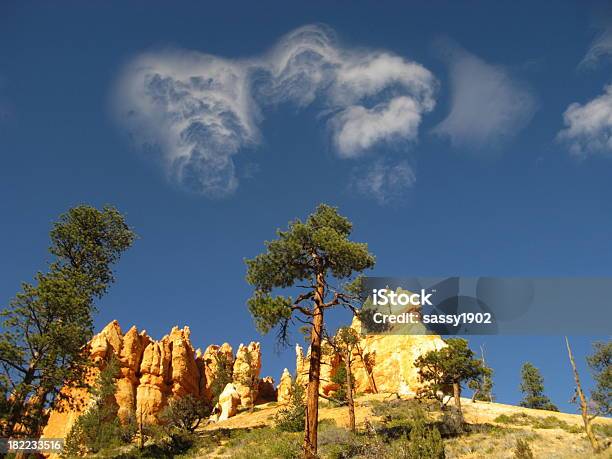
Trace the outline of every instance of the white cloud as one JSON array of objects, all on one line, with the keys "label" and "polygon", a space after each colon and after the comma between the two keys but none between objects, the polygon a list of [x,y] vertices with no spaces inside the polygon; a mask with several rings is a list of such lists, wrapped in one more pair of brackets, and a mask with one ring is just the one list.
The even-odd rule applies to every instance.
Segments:
[{"label": "white cloud", "polygon": [[531,91],[523,84],[511,76],[507,70],[499,66],[492,65],[456,46],[452,46],[446,51],[450,68],[451,88],[452,92],[450,114],[434,128],[433,132],[450,138],[451,142],[454,146],[478,148],[490,147],[513,137],[529,123],[536,109],[536,101]]},{"label": "white cloud", "polygon": [[221,196],[231,192],[238,186],[232,158],[242,147],[258,142],[257,109],[251,99],[247,74],[247,68],[244,64],[197,53],[166,52],[139,56],[125,71],[119,88],[117,100],[130,130],[137,135],[141,143],[159,146],[170,174],[179,183],[199,192],[212,196]]},{"label": "white cloud", "polygon": [[231,194],[239,184],[233,157],[246,147],[258,144],[261,139],[259,128],[260,114],[273,105],[289,102],[300,108],[314,103],[328,119],[334,146],[341,158],[355,157],[379,143],[400,140],[415,141],[423,114],[433,110],[436,79],[423,66],[387,52],[349,49],[340,45],[331,29],[317,24],[300,28],[286,35],[267,53],[250,59],[232,60],[194,52],[170,51],[145,54],[135,59],[126,69],[120,79],[116,100],[121,119],[139,143],[158,146],[170,175],[179,183],[209,196],[220,196]]},{"label": "white cloud", "polygon": [[350,106],[335,116],[332,121],[334,136],[334,143],[341,157],[355,156],[381,141],[391,141],[397,138],[413,139],[417,137],[418,129],[421,119],[422,108],[413,98],[401,96],[393,99],[389,102],[380,104],[370,109],[360,106]]},{"label": "white cloud", "polygon": [[568,143],[571,154],[581,157],[596,153],[612,153],[612,85],[605,86],[605,92],[587,103],[583,105],[576,103],[569,105],[563,115],[565,128],[559,132],[558,139]]},{"label": "white cloud", "polygon": [[408,162],[404,160],[394,164],[382,160],[378,160],[369,168],[364,168],[360,169],[360,174],[353,178],[353,183],[359,192],[364,195],[372,198],[382,205],[391,203],[402,196],[409,188],[413,187],[416,182],[416,176],[413,169]]},{"label": "white cloud", "polygon": [[596,67],[602,59],[612,57],[612,26],[607,26],[600,30],[598,34],[591,44],[585,56],[579,64],[579,68],[587,69]]}]

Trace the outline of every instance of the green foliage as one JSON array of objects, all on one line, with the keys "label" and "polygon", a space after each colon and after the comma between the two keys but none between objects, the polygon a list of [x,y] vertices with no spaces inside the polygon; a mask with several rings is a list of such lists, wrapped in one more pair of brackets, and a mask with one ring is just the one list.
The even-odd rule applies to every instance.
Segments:
[{"label": "green foliage", "polygon": [[[233,375],[232,370],[232,363],[224,353],[215,353],[214,356],[215,361],[214,366],[216,370],[215,372],[216,376],[210,387],[212,394],[211,406],[214,407],[217,403],[221,394],[225,388],[227,384],[231,383]],[[209,365],[212,362],[208,362]]]},{"label": "green foliage", "polygon": [[518,459],[534,459],[533,453],[527,441],[521,439],[517,439],[516,446],[514,450],[514,457]]},{"label": "green foliage", "polygon": [[35,436],[44,424],[46,413],[54,404],[63,384],[79,384],[87,365],[82,349],[93,334],[92,314],[95,310],[94,300],[102,296],[114,280],[112,268],[126,249],[133,243],[135,236],[118,211],[110,206],[100,210],[83,205],[71,209],[60,217],[50,232],[51,244],[49,250],[53,257],[47,273],[36,273],[35,283],[22,283],[22,290],[0,314],[4,319],[0,340],[0,386],[10,385],[12,396],[1,404],[0,419],[4,436],[11,436],[17,423],[22,425],[21,434]]},{"label": "green foliage", "polygon": [[413,418],[413,413],[420,411],[433,411],[433,407],[428,402],[410,399],[411,400],[396,399],[394,400],[383,401],[373,400],[369,402],[372,407],[372,413],[376,416],[381,417],[384,422],[388,422],[392,420],[404,420],[408,422]]},{"label": "green foliage", "polygon": [[554,429],[558,428],[564,430],[569,433],[577,434],[582,433],[583,430],[580,426],[569,424],[565,421],[557,417],[552,415],[544,417],[532,416],[525,413],[514,413],[510,415],[503,414],[496,417],[493,421],[505,424],[517,426],[531,426],[536,429]]},{"label": "green foliage", "polygon": [[421,403],[411,400],[392,400],[394,401],[372,403],[373,410],[384,419],[381,425],[374,426],[366,421],[365,431],[353,433],[346,429],[332,426],[321,429],[319,436],[319,443],[322,458],[349,458],[353,457],[366,458],[427,458],[436,459],[445,457],[444,446],[442,438],[435,423],[429,421],[425,412],[421,407]]},{"label": "green foliage", "polygon": [[436,399],[443,403],[443,394],[448,394],[450,386],[455,383],[460,385],[465,382],[469,382],[475,380],[479,381],[487,372],[481,360],[474,358],[474,354],[465,339],[457,338],[450,338],[446,340],[447,346],[439,350],[434,350],[422,355],[415,361],[415,365],[418,369],[420,381],[425,384],[417,391],[417,399]]},{"label": "green foliage", "polygon": [[119,361],[114,357],[100,373],[96,382],[90,391],[93,403],[76,421],[67,436],[63,453],[67,457],[82,455],[88,453],[96,453],[105,448],[129,442],[135,432],[135,425],[129,423],[125,426],[121,425],[116,415],[117,407],[114,397],[116,389],[116,383],[115,379],[119,371]]},{"label": "green foliage", "polygon": [[482,371],[482,377],[480,378],[473,379],[468,382],[468,386],[474,393],[473,400],[478,401],[485,401],[492,402],[494,399],[492,392],[493,386],[493,381],[492,377],[493,371],[490,367],[488,367],[483,364]]},{"label": "green foliage", "polygon": [[543,378],[537,368],[529,362],[526,362],[521,369],[521,380],[520,391],[524,394],[523,399],[520,403],[520,406],[529,408],[555,411],[559,410],[544,393],[544,389]]},{"label": "green foliage", "polygon": [[346,405],[348,396],[346,387],[347,375],[346,369],[344,365],[341,365],[337,370],[333,376],[331,377],[331,381],[339,386],[337,390],[334,392],[333,397],[331,401],[334,405],[338,406],[342,406]]},{"label": "green foliage", "polygon": [[428,426],[426,420],[424,413],[418,410],[413,417],[409,438],[409,442],[405,447],[402,457],[410,459],[418,459],[422,458],[441,459],[445,458],[445,454],[444,445],[440,433],[437,428]]},{"label": "green foliage", "polygon": [[586,358],[593,375],[596,385],[591,394],[591,398],[595,406],[596,413],[601,415],[608,416],[612,414],[612,368],[611,364],[612,358],[612,342],[599,342],[593,344],[594,350],[594,354]]},{"label": "green foliage", "polygon": [[301,385],[294,381],[291,394],[290,400],[286,407],[279,409],[274,417],[275,425],[278,430],[288,432],[300,432],[304,430],[305,423],[306,409],[304,401],[304,389]]},{"label": "green foliage", "polygon": [[602,436],[603,437],[608,439],[612,439],[612,425],[610,424],[593,424],[592,428],[595,433]]},{"label": "green foliage", "polygon": [[210,415],[210,406],[205,401],[198,399],[191,394],[181,397],[175,397],[171,398],[168,404],[161,413],[160,418],[166,428],[171,433],[177,432],[181,433],[186,432],[192,433],[200,424],[202,420]]},{"label": "green foliage", "polygon": [[[368,250],[367,244],[353,242],[349,240],[353,225],[347,218],[340,215],[334,207],[322,204],[304,222],[297,220],[290,222],[287,231],[277,230],[278,239],[266,242],[266,252],[246,261],[247,267],[247,282],[255,287],[255,293],[248,302],[249,309],[260,331],[265,334],[277,325],[286,326],[294,311],[293,305],[303,300],[312,299],[312,294],[307,293],[296,299],[283,296],[272,296],[272,290],[279,288],[287,288],[304,281],[312,286],[311,293],[317,280],[330,274],[337,279],[349,278],[354,273],[373,267],[375,260]],[[282,337],[286,337],[286,330],[282,328]]]},{"label": "green foliage", "polygon": [[301,457],[301,439],[300,435],[296,433],[284,432],[274,428],[257,428],[249,431],[241,432],[240,434],[233,437],[228,441],[223,451],[225,457],[229,457],[237,459],[251,459],[256,456],[259,459],[296,459]]}]

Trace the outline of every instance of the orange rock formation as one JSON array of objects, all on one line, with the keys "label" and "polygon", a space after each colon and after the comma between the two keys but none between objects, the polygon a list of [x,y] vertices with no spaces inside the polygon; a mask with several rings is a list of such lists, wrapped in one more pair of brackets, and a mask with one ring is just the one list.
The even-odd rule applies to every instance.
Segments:
[{"label": "orange rock formation", "polygon": [[[241,344],[235,356],[229,344],[211,345],[203,352],[192,347],[189,327],[174,327],[169,334],[157,341],[133,327],[123,334],[117,321],[113,321],[91,340],[87,349],[96,365],[90,372],[87,378],[90,383],[95,380],[99,371],[113,355],[119,360],[120,366],[115,397],[118,416],[123,422],[132,416],[147,423],[158,423],[160,414],[171,397],[180,397],[190,394],[209,403],[213,398],[213,390],[220,391],[223,384],[213,419],[226,419],[235,414],[239,408],[251,408],[254,404],[277,400],[280,404],[289,402],[293,387],[291,374],[285,369],[276,388],[271,377],[260,379],[261,352],[259,343]],[[353,360],[354,383],[356,392],[393,392],[405,395],[413,393],[419,384],[417,371],[413,364],[416,358],[426,352],[445,346],[444,341],[437,335],[379,335],[362,337]],[[90,399],[86,390],[65,388],[79,403],[63,404],[51,413],[42,436],[49,438],[65,437],[80,413],[86,410]],[[333,353],[327,344],[321,368],[321,392],[326,396],[339,388],[331,379],[342,363],[339,356]],[[308,380],[309,354],[305,356],[301,347],[296,345],[296,383],[306,386]],[[360,333],[362,324],[355,318],[351,326]]]},{"label": "orange rock formation", "polygon": [[[259,342],[239,347],[238,355],[234,357],[231,346],[226,343],[221,346],[209,346],[204,354],[193,349],[190,338],[190,331],[188,327],[181,329],[174,327],[169,334],[158,341],[151,339],[144,331],[140,332],[133,326],[124,336],[117,321],[112,321],[89,342],[88,351],[97,368],[93,368],[88,377],[88,383],[94,382],[100,370],[113,356],[119,360],[120,370],[116,383],[117,388],[115,396],[118,417],[124,422],[131,416],[146,423],[158,423],[160,414],[171,397],[180,397],[190,394],[209,403],[212,399],[211,387],[219,373],[219,364],[228,365],[228,374],[234,376],[233,392],[228,390],[229,405],[253,406],[260,386],[259,372],[261,367],[261,354]],[[82,412],[86,410],[90,401],[86,389],[64,388],[80,403],[65,404],[51,412],[48,422],[43,432],[43,437],[64,437]],[[233,408],[223,414],[229,416],[236,414]],[[220,355],[224,358],[220,359],[214,357]],[[234,393],[238,394],[237,402]]]}]

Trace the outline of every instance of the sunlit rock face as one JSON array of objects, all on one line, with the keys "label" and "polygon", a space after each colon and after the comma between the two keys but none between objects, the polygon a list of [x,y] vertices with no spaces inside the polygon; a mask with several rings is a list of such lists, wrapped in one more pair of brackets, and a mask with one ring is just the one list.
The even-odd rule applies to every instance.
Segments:
[{"label": "sunlit rock face", "polygon": [[[397,393],[401,395],[411,395],[415,393],[419,386],[418,370],[414,365],[415,360],[420,356],[432,350],[438,350],[446,345],[439,335],[367,335],[361,337],[352,357],[352,371],[354,375],[354,385],[356,393],[369,393],[376,392]],[[339,388],[332,380],[342,362],[339,355],[330,351],[329,343],[323,342],[323,355],[321,365],[321,371],[320,392],[326,396]],[[305,387],[308,382],[308,376],[310,352],[305,355],[303,349],[298,345],[296,349],[296,366],[297,382]],[[361,334],[361,322],[355,317],[352,322],[351,327]],[[279,400],[286,395],[281,395],[279,385]]]},{"label": "sunlit rock face", "polygon": [[[250,407],[255,404],[260,390],[266,391],[266,398],[275,397],[273,381],[259,378],[261,366],[260,343],[252,342],[247,346],[241,346],[235,357],[229,344],[209,346],[204,353],[194,350],[191,341],[189,328],[174,327],[169,334],[158,340],[154,340],[144,331],[139,332],[136,327],[132,327],[124,335],[117,321],[113,321],[91,340],[86,349],[94,365],[88,373],[86,383],[94,384],[101,370],[113,357],[119,361],[119,371],[116,379],[115,408],[119,418],[123,423],[133,417],[146,423],[159,423],[161,414],[171,398],[190,395],[210,403],[213,397],[212,389],[215,379],[219,377],[219,362],[228,367],[224,371],[232,380],[232,391],[228,390],[222,405],[226,408],[222,415],[231,417],[239,407]],[[57,438],[66,436],[76,419],[93,403],[87,389],[66,387],[61,390],[73,401],[69,404],[63,403],[51,412],[42,436],[48,438]]]},{"label": "sunlit rock face", "polygon": [[[145,332],[132,327],[124,335],[117,321],[113,321],[91,340],[86,349],[94,364],[87,374],[85,383],[95,383],[101,369],[114,357],[119,361],[119,371],[117,376],[114,408],[122,423],[132,418],[148,423],[159,423],[161,414],[171,398],[191,395],[208,403],[213,401],[215,392],[220,394],[212,420],[219,420],[234,416],[238,410],[252,408],[253,405],[277,400],[282,404],[289,403],[293,387],[292,375],[285,369],[276,388],[272,377],[260,378],[262,359],[260,344],[255,342],[239,346],[235,355],[229,343],[208,346],[204,352],[193,348],[190,329],[174,327],[169,334],[158,340],[153,339]],[[414,393],[419,386],[418,373],[413,361],[426,352],[444,347],[444,341],[437,335],[371,335],[362,337],[353,357],[354,388],[358,392],[392,392],[407,395]],[[64,437],[77,419],[92,403],[88,391],[83,388],[64,387],[62,391],[71,400],[70,404],[62,402],[51,413],[42,435],[47,438]],[[343,361],[324,341],[320,389],[322,394],[328,396],[339,388],[332,380]],[[296,382],[305,387],[308,382],[310,353],[296,345]],[[361,323],[355,318],[351,326],[361,333]]]},{"label": "sunlit rock face", "polygon": [[293,384],[292,377],[288,369],[285,368],[281,376],[279,384],[277,388],[277,399],[279,404],[287,404],[290,402],[293,389]]},{"label": "sunlit rock face", "polygon": [[248,346],[240,345],[238,349],[233,367],[233,381],[240,398],[241,407],[245,408],[249,408],[253,406],[257,397],[259,386],[259,375],[261,367],[261,355],[260,344],[252,341]]}]

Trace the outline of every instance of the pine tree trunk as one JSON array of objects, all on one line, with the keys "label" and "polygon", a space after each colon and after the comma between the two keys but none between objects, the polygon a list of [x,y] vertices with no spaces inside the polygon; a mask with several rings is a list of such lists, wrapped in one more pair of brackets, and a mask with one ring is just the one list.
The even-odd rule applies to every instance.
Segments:
[{"label": "pine tree trunk", "polygon": [[305,422],[305,433],[303,449],[304,457],[309,459],[317,457],[318,404],[319,394],[320,371],[322,350],[321,346],[323,330],[323,301],[325,285],[324,275],[320,274],[317,277],[317,285],[314,298],[313,320],[313,324],[311,332],[309,379],[307,390],[306,417]]},{"label": "pine tree trunk", "polygon": [[576,384],[576,391],[580,401],[580,405],[585,431],[593,449],[596,453],[600,451],[600,447],[596,438],[593,432],[591,423],[592,419],[589,415],[588,408],[588,404],[586,398],[582,389],[575,361],[567,337],[565,337],[569,358],[573,371]]},{"label": "pine tree trunk", "polygon": [[458,382],[454,382],[453,385],[453,396],[455,405],[461,418],[463,418],[461,404],[461,400],[460,396],[461,394],[461,390],[460,386]]},{"label": "pine tree trunk", "polygon": [[351,432],[355,432],[356,428],[355,423],[355,414],[353,394],[353,387],[351,371],[350,358],[350,351],[347,351],[345,358],[346,377],[347,399],[348,406],[349,412],[349,424]]}]

